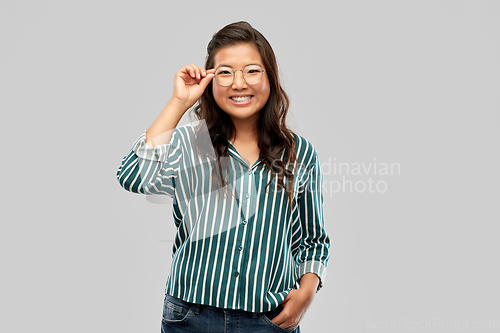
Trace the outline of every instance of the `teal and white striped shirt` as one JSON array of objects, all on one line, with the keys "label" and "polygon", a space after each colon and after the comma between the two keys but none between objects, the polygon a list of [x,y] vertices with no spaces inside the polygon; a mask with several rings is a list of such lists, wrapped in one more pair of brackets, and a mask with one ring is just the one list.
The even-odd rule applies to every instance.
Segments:
[{"label": "teal and white striped shirt", "polygon": [[[215,156],[200,156],[194,148],[194,134],[197,127],[191,124],[175,128],[168,144],[152,146],[146,145],[146,130],[141,134],[123,160],[117,172],[117,179],[122,187],[131,192],[143,194],[162,194],[173,198],[173,216],[177,231],[173,247],[173,260],[165,288],[165,293],[189,302],[231,309],[240,309],[251,312],[265,312],[276,308],[293,288],[299,288],[299,280],[306,272],[314,273],[321,279],[317,291],[323,286],[329,256],[330,240],[324,225],[322,184],[323,180],[318,154],[310,142],[295,133],[297,158],[294,185],[294,194],[292,206],[287,199],[287,192],[277,186],[276,176],[258,159],[250,168],[229,141],[229,172],[224,175],[234,196],[216,196],[211,177],[212,163]],[[266,183],[273,178],[269,188],[265,191]]]}]

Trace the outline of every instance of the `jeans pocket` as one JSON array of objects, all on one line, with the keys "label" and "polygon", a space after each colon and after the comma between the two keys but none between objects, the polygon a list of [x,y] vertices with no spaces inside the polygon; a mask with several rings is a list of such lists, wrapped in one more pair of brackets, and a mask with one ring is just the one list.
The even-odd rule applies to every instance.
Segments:
[{"label": "jeans pocket", "polygon": [[267,324],[271,326],[277,330],[279,332],[290,333],[295,331],[295,329],[290,329],[282,327],[272,321],[272,319],[279,315],[283,308],[281,304],[277,307],[277,308],[268,312],[261,313],[261,317],[264,321]]},{"label": "jeans pocket", "polygon": [[163,315],[162,320],[168,323],[175,324],[181,324],[186,322],[193,312],[194,305],[185,301],[166,294],[164,300]]}]

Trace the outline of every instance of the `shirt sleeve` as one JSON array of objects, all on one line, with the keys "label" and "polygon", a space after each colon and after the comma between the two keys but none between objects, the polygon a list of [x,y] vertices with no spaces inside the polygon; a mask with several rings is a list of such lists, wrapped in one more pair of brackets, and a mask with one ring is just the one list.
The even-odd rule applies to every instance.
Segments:
[{"label": "shirt sleeve", "polygon": [[178,128],[174,129],[171,137],[168,143],[151,147],[146,142],[146,129],[134,143],[131,150],[123,159],[116,175],[119,183],[126,190],[134,193],[143,194],[151,194],[166,195],[173,198],[175,194],[175,186],[177,177],[183,154],[179,138]]},{"label": "shirt sleeve", "polygon": [[313,156],[310,163],[307,168],[307,172],[306,179],[304,183],[304,191],[299,195],[298,201],[302,232],[301,247],[302,249],[296,258],[297,263],[298,279],[307,273],[314,273],[319,277],[320,281],[316,293],[322,288],[324,280],[326,276],[326,269],[329,258],[330,239],[325,229],[324,221],[323,198],[322,187],[323,179],[320,162],[317,152],[313,149]]}]

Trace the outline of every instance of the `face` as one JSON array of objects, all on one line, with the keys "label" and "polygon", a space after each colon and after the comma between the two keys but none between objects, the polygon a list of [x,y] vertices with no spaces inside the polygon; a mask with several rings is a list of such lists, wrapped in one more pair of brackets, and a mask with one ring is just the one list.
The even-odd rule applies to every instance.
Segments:
[{"label": "face", "polygon": [[[214,98],[219,107],[224,111],[235,121],[257,121],[260,111],[266,103],[270,94],[270,88],[267,73],[265,70],[263,76],[259,83],[250,85],[244,80],[242,71],[236,71],[233,83],[228,86],[221,86],[214,79],[212,85]],[[254,44],[248,43],[241,43],[235,45],[223,47],[215,54],[214,61],[214,68],[221,66],[229,67],[235,70],[243,70],[245,66],[253,64],[258,64],[264,69],[263,61],[257,48]],[[234,99],[239,96],[240,102]]]}]

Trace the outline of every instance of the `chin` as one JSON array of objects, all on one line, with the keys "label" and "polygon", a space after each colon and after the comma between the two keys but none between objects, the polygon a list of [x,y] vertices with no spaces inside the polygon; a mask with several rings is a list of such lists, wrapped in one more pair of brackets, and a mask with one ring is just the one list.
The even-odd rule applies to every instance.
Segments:
[{"label": "chin", "polygon": [[232,118],[243,119],[249,119],[253,117],[261,115],[260,114],[260,110],[258,111],[244,111],[240,109],[224,109],[222,110]]}]

